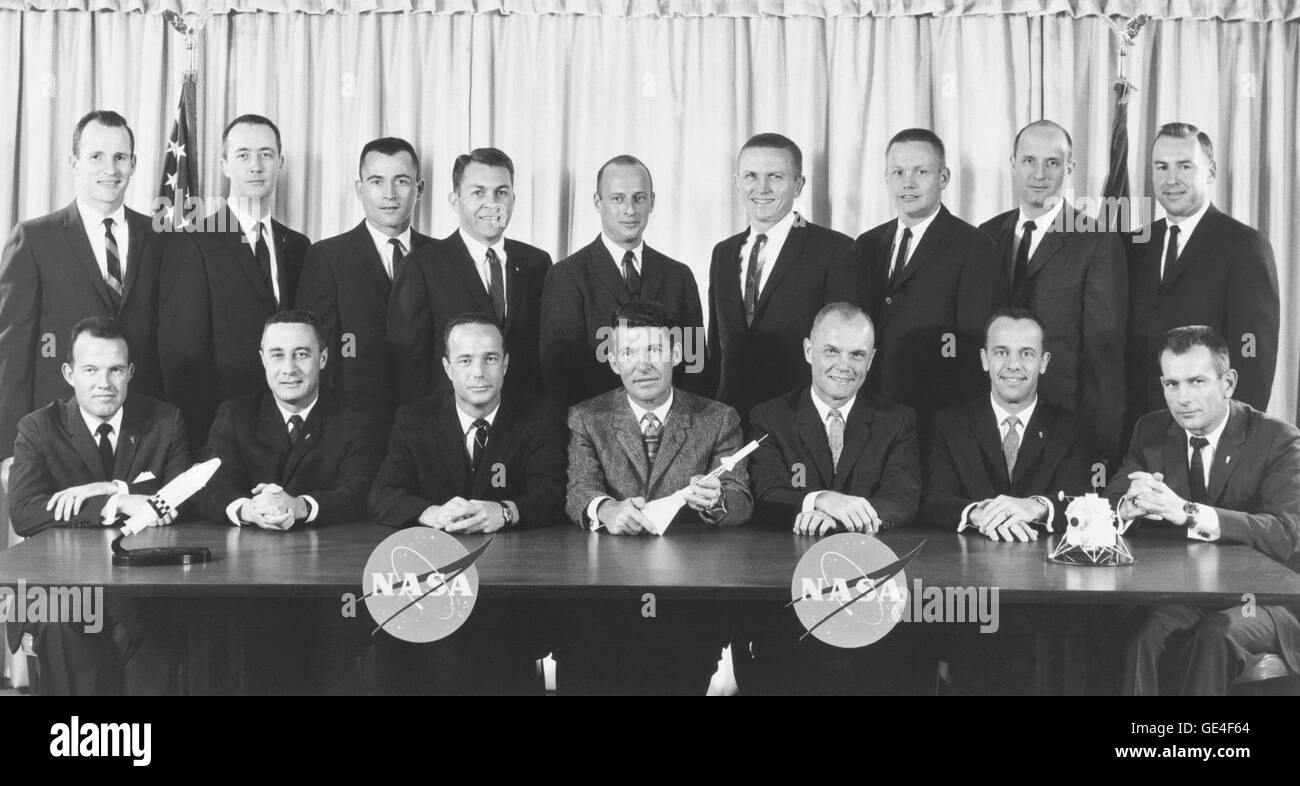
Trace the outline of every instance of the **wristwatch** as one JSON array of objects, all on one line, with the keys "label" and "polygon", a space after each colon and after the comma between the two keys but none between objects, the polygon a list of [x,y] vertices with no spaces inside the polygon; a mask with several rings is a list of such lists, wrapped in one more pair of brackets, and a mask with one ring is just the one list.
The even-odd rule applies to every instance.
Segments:
[{"label": "wristwatch", "polygon": [[510,527],[514,522],[514,513],[511,506],[504,502],[499,502],[499,504],[502,509],[502,514],[504,523],[502,527]]},{"label": "wristwatch", "polygon": [[1194,502],[1186,502],[1183,507],[1183,511],[1189,517],[1184,524],[1190,528],[1195,528],[1198,522],[1198,518],[1200,511],[1200,506]]}]

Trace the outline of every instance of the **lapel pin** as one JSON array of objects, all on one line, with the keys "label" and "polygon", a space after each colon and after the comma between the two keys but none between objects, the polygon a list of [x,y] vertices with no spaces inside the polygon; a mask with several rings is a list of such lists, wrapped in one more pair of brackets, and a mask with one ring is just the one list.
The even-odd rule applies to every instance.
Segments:
[{"label": "lapel pin", "polygon": [[1225,459],[1224,462],[1225,464],[1230,463],[1231,459],[1231,456],[1229,456],[1225,455]]}]

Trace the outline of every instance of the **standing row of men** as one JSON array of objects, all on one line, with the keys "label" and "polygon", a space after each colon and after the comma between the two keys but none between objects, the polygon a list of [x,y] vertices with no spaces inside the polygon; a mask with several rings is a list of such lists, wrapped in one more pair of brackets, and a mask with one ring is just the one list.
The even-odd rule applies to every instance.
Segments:
[{"label": "standing row of men", "polygon": [[1125,243],[1062,198],[1073,163],[1069,133],[1049,120],[1029,124],[1013,142],[1012,175],[1018,206],[976,228],[951,215],[940,199],[950,177],[943,142],[929,130],[907,129],[886,148],[886,179],[899,216],[853,240],[808,221],[792,209],[805,184],[800,148],[780,134],[760,134],[747,141],[737,157],[735,181],[750,226],[715,246],[709,271],[707,347],[702,306],[691,269],[645,245],[644,236],[656,199],[649,170],[632,156],[617,156],[599,169],[594,199],[603,230],[592,243],[554,266],[546,252],[505,236],[515,204],[513,162],[497,149],[482,148],[456,158],[450,201],[460,225],[448,238],[433,239],[414,231],[410,221],[424,189],[416,150],[402,139],[379,138],[362,149],[356,191],[366,217],[354,230],[316,244],[271,217],[274,191],[283,162],[278,128],[264,116],[242,115],[224,129],[221,169],[230,182],[229,200],[188,231],[160,233],[122,202],[135,164],[133,133],[116,112],[86,114],[73,133],[74,204],[14,228],[0,261],[0,453],[9,455],[18,418],[61,394],[58,344],[76,321],[91,314],[121,318],[136,349],[137,387],[181,406],[193,444],[203,443],[219,401],[257,389],[259,326],[280,309],[298,306],[319,314],[335,360],[326,382],[353,402],[389,420],[394,408],[448,385],[439,367],[440,337],[451,318],[470,311],[493,314],[503,325],[512,362],[508,386],[544,387],[567,406],[618,386],[603,357],[609,314],[631,299],[661,302],[682,331],[686,361],[676,373],[677,384],[734,406],[746,422],[752,406],[809,381],[800,346],[818,309],[834,300],[862,305],[875,322],[881,354],[868,380],[872,390],[915,409],[924,428],[935,411],[987,389],[978,361],[984,321],[1007,303],[1030,308],[1045,322],[1045,348],[1056,359],[1043,379],[1045,397],[1085,418],[1094,434],[1096,457],[1114,461],[1135,418],[1162,405],[1156,352],[1165,329],[1189,323],[1215,327],[1233,347],[1241,400],[1266,410],[1276,362],[1279,309],[1276,268],[1269,244],[1258,232],[1219,212],[1208,198],[1217,171],[1209,138],[1180,122],[1161,127],[1152,150],[1154,187],[1167,216]]}]

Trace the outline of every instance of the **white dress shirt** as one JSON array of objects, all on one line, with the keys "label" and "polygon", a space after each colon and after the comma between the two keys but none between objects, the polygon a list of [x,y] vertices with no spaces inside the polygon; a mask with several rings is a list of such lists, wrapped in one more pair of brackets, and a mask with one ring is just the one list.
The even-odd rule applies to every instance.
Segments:
[{"label": "white dress shirt", "polygon": [[[791,211],[770,228],[760,234],[765,234],[766,240],[759,254],[761,269],[759,275],[757,296],[760,296],[798,214]],[[744,290],[750,253],[759,232],[751,225],[746,240],[740,249],[739,264],[739,275],[742,294]]]},{"label": "white dress shirt", "polygon": [[126,222],[125,207],[121,204],[111,215],[103,215],[78,199],[76,204],[102,278],[108,282],[108,270],[104,219],[109,218],[113,220],[112,232],[117,246],[123,286],[125,286],[130,243],[129,230]]},{"label": "white dress shirt", "polygon": [[[999,404],[991,392],[990,401],[999,432],[1000,441],[1005,441],[1011,428],[1005,421],[1014,415]],[[1016,429],[1020,437],[1020,445],[1023,450],[1026,428],[1037,406],[1036,394],[1034,400],[1015,415],[1019,422]],[[1039,502],[1046,507],[1046,516],[1035,522],[1047,524],[1050,532],[1050,523],[1054,521],[1054,505],[1048,497],[1040,495],[1034,495],[1029,498]],[[984,501],[977,501],[969,504],[963,509],[956,531],[961,532],[972,525],[969,520],[970,513]]]},{"label": "white dress shirt", "polygon": [[1179,258],[1188,241],[1210,206],[1210,201],[1207,199],[1198,211],[1189,217],[1176,221],[1171,216],[1166,216],[1167,225],[1160,258],[1162,281],[1165,273],[1165,264],[1168,252],[1168,247],[1173,234],[1168,231],[1168,226],[1175,225],[1179,227],[1178,247],[1175,251],[1175,260]]},{"label": "white dress shirt", "polygon": [[[298,428],[304,428],[311,411],[319,401],[319,396],[313,402],[298,412],[289,411],[277,400],[276,405],[279,410],[286,428],[287,434],[289,420],[296,415],[301,418],[302,423]],[[252,498],[238,498],[228,505],[226,511],[228,519],[237,526],[241,526],[245,523],[238,517],[240,507]],[[308,514],[303,523],[311,523],[317,518],[319,511],[319,506],[315,499],[309,495],[300,495],[307,506]]]},{"label": "white dress shirt", "polygon": [[[613,259],[620,276],[624,275],[622,260],[628,249],[623,248],[615,243],[602,232],[601,239],[605,247]],[[644,246],[644,242],[639,242],[631,251],[633,255],[633,266],[637,273],[641,275]]]},{"label": "white dress shirt", "polygon": [[[491,277],[490,266],[486,257],[489,246],[485,245],[472,237],[462,229],[458,231],[469,252],[486,290],[490,293],[491,289]],[[502,289],[503,301],[508,310],[508,293],[507,256],[504,243],[504,235],[494,245],[490,246],[500,260],[502,280]]]},{"label": "white dress shirt", "polygon": [[889,259],[891,277],[896,273],[894,269],[898,250],[905,230],[911,229],[911,235],[906,256],[904,260],[904,267],[909,263],[921,241],[922,237],[937,215],[942,206],[940,203],[931,214],[910,227],[906,226],[900,216],[898,220]]},{"label": "white dress shirt", "polygon": [[1015,227],[1014,254],[1018,254],[1025,222],[1030,221],[1034,222],[1036,228],[1031,232],[1028,258],[1032,258],[1049,228],[1053,226],[1062,210],[1064,203],[1064,199],[1057,199],[1055,205],[1045,213],[1035,218],[1027,217],[1022,209],[1018,210],[1017,221]]},{"label": "white dress shirt", "polygon": [[[628,401],[638,428],[644,433],[643,417],[647,414],[654,414],[660,423],[661,429],[665,427],[674,398],[674,392],[670,389],[667,400],[661,405],[653,410],[648,410],[635,403],[629,396]],[[614,498],[607,496],[594,497],[587,507],[587,516],[589,528],[594,531],[603,526],[598,519],[597,511],[601,503]]]},{"label": "white dress shirt", "polygon": [[390,280],[394,279],[396,271],[393,266],[393,248],[389,241],[396,238],[401,244],[404,256],[411,254],[411,240],[412,230],[409,225],[404,231],[395,236],[389,236],[377,228],[367,219],[365,225],[372,238]]},{"label": "white dress shirt", "polygon": [[[829,417],[832,407],[821,400],[816,390],[811,388],[810,395],[829,443]],[[805,495],[801,508],[801,512],[809,512],[815,510],[816,498],[827,490],[817,490]],[[856,395],[837,408],[840,412],[846,425],[846,434],[849,414],[856,400]]]},{"label": "white dress shirt", "polygon": [[243,211],[236,203],[240,200],[231,198],[227,204],[239,223],[242,233],[251,253],[256,254],[256,245],[258,237],[258,226],[261,225],[261,234],[268,249],[270,264],[270,273],[274,299],[278,305],[284,305],[281,300],[280,285],[278,278],[278,264],[275,238],[270,213],[258,219]]}]

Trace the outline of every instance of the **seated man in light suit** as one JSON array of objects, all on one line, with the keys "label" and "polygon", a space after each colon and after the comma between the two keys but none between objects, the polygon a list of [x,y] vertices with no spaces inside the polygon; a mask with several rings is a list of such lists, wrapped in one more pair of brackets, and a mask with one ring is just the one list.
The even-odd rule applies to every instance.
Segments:
[{"label": "seated man in light suit", "polygon": [[[804,355],[812,371],[812,386],[790,392],[754,408],[751,429],[754,440],[767,435],[755,453],[752,470],[757,519],[793,527],[797,533],[822,535],[837,531],[873,533],[912,522],[920,499],[920,465],[916,418],[910,409],[869,394],[859,395],[875,353],[873,322],[860,307],[846,303],[831,303],[816,314],[810,336],[804,341]],[[795,488],[792,466],[803,467],[802,484]]]},{"label": "seated man in light suit", "polygon": [[[370,516],[380,523],[396,527],[423,525],[455,534],[491,533],[504,529],[547,526],[558,519],[564,494],[565,444],[561,415],[521,389],[502,392],[509,362],[499,322],[487,313],[468,313],[451,318],[444,331],[443,367],[453,389],[400,409],[395,419],[388,450],[369,498]],[[527,693],[538,689],[533,663],[548,651],[532,622],[543,616],[516,603],[500,609],[485,599],[453,640],[416,645],[383,636],[376,640],[377,673],[382,693],[482,694],[487,693]]]},{"label": "seated man in light suit", "polygon": [[1043,350],[1044,328],[1033,312],[1016,306],[997,310],[988,322],[980,359],[991,380],[991,394],[936,413],[929,443],[923,511],[928,524],[945,529],[975,530],[994,540],[1029,542],[1038,538],[1036,526],[1052,521],[1063,526],[1064,505],[1057,507],[1052,500],[1058,490],[1072,496],[1089,492],[1090,439],[1087,427],[1079,417],[1038,396],[1038,384],[1052,357]]},{"label": "seated man in light suit", "polygon": [[[638,535],[647,532],[646,503],[689,487],[686,501],[665,537],[701,522],[708,528],[741,524],[749,519],[753,503],[743,462],[716,480],[705,475],[742,447],[739,415],[730,407],[672,387],[672,370],[682,357],[663,307],[651,301],[631,301],[616,311],[609,360],[623,387],[569,408],[569,479],[566,507],[571,520],[601,535]],[[595,617],[584,616],[580,627],[570,632],[556,653],[560,691],[577,693],[705,693],[713,666],[727,637],[723,622],[708,617],[687,619],[681,609],[667,608],[671,600],[660,598],[651,638],[637,608],[616,602]]]},{"label": "seated man in light suit", "polygon": [[[1213,327],[1184,326],[1166,332],[1160,354],[1161,382],[1169,409],[1148,414],[1137,422],[1125,461],[1107,491],[1121,521],[1145,528],[1185,528],[1187,538],[1217,543],[1243,543],[1300,572],[1300,430],[1232,399],[1237,380],[1226,341]],[[1141,610],[1125,656],[1124,693],[1176,692],[1192,695],[1225,695],[1251,655],[1269,652],[1280,655],[1292,673],[1300,672],[1300,624],[1295,607],[1260,606],[1250,615],[1240,606],[1216,610],[1164,604]]]},{"label": "seated man in light suit", "polygon": [[[134,370],[123,325],[109,317],[89,317],[74,325],[62,374],[76,394],[71,400],[53,402],[18,421],[10,498],[10,514],[16,533],[29,537],[50,526],[94,527],[113,523],[117,514],[131,516],[150,510],[147,498],[189,467],[189,452],[181,415],[175,407],[140,394],[127,395]],[[150,694],[170,691],[173,661],[163,630],[169,610],[167,605],[110,597],[105,598],[104,627],[97,635],[77,624],[27,623],[23,632],[32,632],[41,665],[43,694],[82,695],[125,691],[129,694]]]},{"label": "seated man in light suit", "polygon": [[[912,523],[919,505],[921,489],[920,461],[916,418],[912,410],[862,390],[875,355],[874,325],[863,309],[850,303],[832,303],[819,310],[803,343],[805,359],[811,368],[811,385],[755,406],[751,419],[751,437],[763,438],[751,464],[758,520],[806,535],[823,535],[839,531],[871,534]],[[915,692],[911,671],[926,661],[918,643],[900,629],[866,650],[840,650],[810,638],[800,643],[801,627],[787,608],[755,608],[745,627],[747,644],[731,647],[740,689],[747,693],[875,693],[891,690]],[[874,682],[871,675],[887,675],[887,684]]]}]

